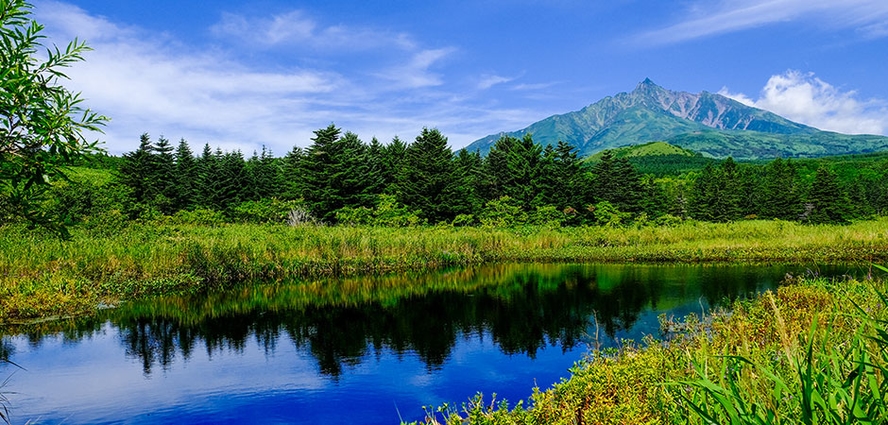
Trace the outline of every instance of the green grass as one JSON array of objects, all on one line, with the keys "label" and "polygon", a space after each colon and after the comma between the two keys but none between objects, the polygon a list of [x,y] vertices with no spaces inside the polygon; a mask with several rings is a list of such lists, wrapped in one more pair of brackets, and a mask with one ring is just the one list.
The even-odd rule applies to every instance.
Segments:
[{"label": "green grass", "polygon": [[184,226],[159,223],[127,225],[114,232],[97,229],[74,228],[69,242],[9,225],[0,230],[0,323],[95,312],[96,306],[162,294],[207,292],[255,282],[275,282],[284,279],[312,279],[329,276],[377,275],[497,262],[637,262],[824,263],[864,261],[877,262],[888,259],[888,218],[842,226],[810,226],[778,221],[748,221],[724,224],[688,222],[676,226],[615,228],[600,227],[564,228],[523,227],[512,229],[435,227],[397,228],[333,227],[288,227],[281,225]]},{"label": "green grass", "polygon": [[572,368],[570,377],[546,390],[536,389],[527,406],[522,402],[511,408],[507,402],[486,402],[480,394],[461,406],[445,404],[436,409],[428,408],[426,424],[678,424],[880,424],[888,421],[888,312],[885,282],[806,280],[787,285],[752,300],[737,302],[730,312],[721,312],[703,318],[691,316],[679,322],[663,318],[664,329],[674,329],[663,342],[649,339],[640,344],[626,342],[619,350],[595,351]]}]

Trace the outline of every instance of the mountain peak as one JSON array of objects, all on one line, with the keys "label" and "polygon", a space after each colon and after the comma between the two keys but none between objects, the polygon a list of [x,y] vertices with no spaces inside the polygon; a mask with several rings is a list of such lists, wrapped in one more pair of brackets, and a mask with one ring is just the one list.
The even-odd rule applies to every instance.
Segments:
[{"label": "mountain peak", "polygon": [[[588,155],[606,149],[663,140],[716,157],[752,158],[782,156],[810,156],[878,150],[888,148],[888,138],[877,136],[848,136],[820,132],[813,128],[793,122],[769,112],[744,105],[716,93],[692,93],[670,90],[657,85],[649,78],[644,78],[631,93],[624,92],[603,99],[578,111],[550,117],[515,132],[506,133],[518,137],[532,132],[534,141],[548,146],[563,141],[577,147],[581,155]],[[479,149],[486,152],[503,133],[481,138],[469,146],[469,150]]]},{"label": "mountain peak", "polygon": [[634,91],[650,91],[662,88],[656,84],[649,78],[645,78],[642,82],[638,83]]}]

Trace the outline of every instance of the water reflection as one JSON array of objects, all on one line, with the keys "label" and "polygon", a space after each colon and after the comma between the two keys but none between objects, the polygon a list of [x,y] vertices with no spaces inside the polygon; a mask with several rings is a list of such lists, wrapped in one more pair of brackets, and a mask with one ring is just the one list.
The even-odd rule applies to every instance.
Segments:
[{"label": "water reflection", "polygon": [[[805,272],[785,267],[554,265],[496,265],[428,274],[251,286],[219,294],[163,298],[129,305],[94,317],[42,323],[12,330],[0,340],[0,354],[25,367],[11,381],[17,418],[40,418],[48,423],[76,423],[251,422],[260,411],[265,422],[304,423],[355,423],[396,423],[402,412],[406,421],[422,418],[419,406],[465,400],[477,391],[494,392],[513,401],[529,396],[532,385],[547,387],[560,379],[600,331],[602,342],[658,332],[657,315],[662,312],[680,315],[775,285],[785,273]],[[12,374],[14,367],[0,363],[0,379]]]},{"label": "water reflection", "polygon": [[[135,304],[108,313],[107,319],[120,329],[120,337],[128,356],[139,359],[147,376],[157,367],[168,368],[178,353],[187,361],[196,347],[204,346],[208,355],[224,351],[240,352],[251,337],[270,354],[284,340],[312,353],[322,374],[335,378],[341,375],[345,366],[354,366],[369,354],[377,356],[385,349],[400,355],[414,352],[431,371],[442,366],[460,337],[489,334],[504,354],[525,354],[532,358],[548,344],[566,351],[589,339],[588,331],[594,319],[608,337],[634,326],[642,310],[693,298],[709,304],[748,293],[775,283],[778,276],[763,276],[762,270],[694,267],[654,267],[599,265],[500,265],[424,276],[401,276],[254,287],[207,297],[176,297]],[[708,273],[718,273],[718,279],[707,279]]]}]

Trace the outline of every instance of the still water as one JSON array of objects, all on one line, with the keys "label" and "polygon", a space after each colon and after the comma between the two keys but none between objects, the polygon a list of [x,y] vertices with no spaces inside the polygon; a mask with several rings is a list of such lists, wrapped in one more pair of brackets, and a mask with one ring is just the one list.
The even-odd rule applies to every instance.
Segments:
[{"label": "still water", "polygon": [[[567,370],[595,344],[610,346],[625,338],[639,339],[646,334],[659,334],[659,314],[680,316],[706,311],[721,302],[776,286],[786,273],[801,274],[813,272],[801,266],[765,267],[517,264],[490,266],[428,274],[254,286],[220,294],[163,298],[110,310],[96,318],[38,325],[24,334],[5,334],[0,345],[0,355],[21,366],[0,365],[0,381],[9,378],[4,388],[13,423],[75,424],[224,423],[390,424],[423,419],[423,406],[465,401],[478,391],[514,402],[529,397],[535,385],[545,389],[569,374]],[[848,270],[832,268],[818,273],[837,275]]]}]

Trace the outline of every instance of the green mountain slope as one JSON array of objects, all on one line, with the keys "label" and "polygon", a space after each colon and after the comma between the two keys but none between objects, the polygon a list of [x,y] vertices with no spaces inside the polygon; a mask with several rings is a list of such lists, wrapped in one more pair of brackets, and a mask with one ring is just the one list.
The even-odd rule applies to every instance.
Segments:
[{"label": "green mountain slope", "polygon": [[467,149],[488,152],[497,139],[504,134],[520,137],[531,132],[535,141],[544,145],[556,144],[559,139],[576,146],[582,155],[587,156],[606,149],[660,140],[716,158],[732,156],[738,159],[748,159],[781,157],[810,157],[871,152],[888,149],[888,137],[868,135],[847,135],[823,131],[790,121],[775,114],[745,105],[721,95],[705,92],[694,94],[667,90],[646,79],[631,92],[605,98],[579,111],[550,117],[517,131],[487,136],[470,144]]},{"label": "green mountain slope", "polygon": [[[633,145],[612,149],[610,150],[615,158],[629,158],[649,156],[663,156],[672,155],[692,157],[700,156],[700,154],[671,144],[664,141],[658,141],[637,145]],[[603,154],[604,150],[586,158],[585,161],[590,162],[597,162]]]}]

